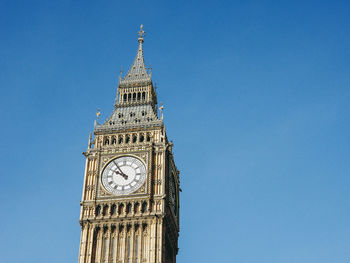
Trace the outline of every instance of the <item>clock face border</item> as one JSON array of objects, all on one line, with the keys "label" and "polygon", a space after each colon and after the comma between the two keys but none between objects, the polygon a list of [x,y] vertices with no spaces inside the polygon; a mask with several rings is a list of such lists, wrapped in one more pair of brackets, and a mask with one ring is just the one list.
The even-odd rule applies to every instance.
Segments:
[{"label": "clock face border", "polygon": [[[141,157],[130,154],[125,154],[127,155],[123,155],[115,156],[106,161],[101,170],[100,182],[103,189],[105,191],[109,194],[115,196],[124,196],[132,194],[136,192],[147,182],[147,178],[148,170],[147,165]],[[123,158],[127,158],[136,159],[141,165],[141,166],[137,168],[141,168],[141,171],[140,178],[136,184],[135,187],[132,187],[129,189],[118,190],[110,185],[108,182],[109,179],[107,174],[104,174],[108,166],[115,161]],[[131,169],[131,165],[127,167]],[[131,162],[132,164],[135,162]],[[110,175],[109,178],[111,177]]]}]

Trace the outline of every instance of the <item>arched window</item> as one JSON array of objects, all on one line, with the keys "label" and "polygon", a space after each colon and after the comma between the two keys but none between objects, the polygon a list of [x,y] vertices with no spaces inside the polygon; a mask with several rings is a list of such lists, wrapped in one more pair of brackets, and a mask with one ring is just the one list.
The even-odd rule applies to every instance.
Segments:
[{"label": "arched window", "polygon": [[126,135],[126,138],[125,143],[129,143],[130,141],[130,135]]},{"label": "arched window", "polygon": [[114,136],[112,140],[112,145],[116,144],[116,138]]},{"label": "arched window", "polygon": [[128,96],[128,100],[130,103],[131,99],[131,93],[129,93]]},{"label": "arched window", "polygon": [[111,211],[110,214],[113,215],[116,213],[116,206],[114,203],[111,207]]},{"label": "arched window", "polygon": [[141,142],[145,141],[144,140],[144,136],[145,135],[141,134],[139,140]]},{"label": "arched window", "polygon": [[109,138],[106,138],[104,142],[104,145],[109,145]]},{"label": "arched window", "polygon": [[95,213],[96,217],[97,216],[101,214],[101,208],[99,204],[96,208]]},{"label": "arched window", "polygon": [[126,102],[127,100],[127,94],[124,94],[123,97],[123,101]]},{"label": "arched window", "polygon": [[119,144],[123,143],[123,137],[121,136],[119,136],[118,142]]},{"label": "arched window", "polygon": [[142,100],[145,100],[146,96],[145,92],[142,92]]},{"label": "arched window", "polygon": [[139,91],[137,94],[137,100],[140,101],[141,99],[141,93]]},{"label": "arched window", "polygon": [[147,142],[150,142],[151,138],[149,133],[147,133],[147,139],[146,137]]},{"label": "arched window", "polygon": [[121,215],[124,213],[124,205],[125,204],[121,203],[118,208],[118,214]]},{"label": "arched window", "polygon": [[142,205],[141,212],[144,213],[147,211],[147,202],[143,202]]},{"label": "arched window", "polygon": [[132,142],[135,143],[137,142],[137,135],[135,133],[133,136]]},{"label": "arched window", "polygon": [[126,212],[128,215],[131,211],[131,205],[129,202],[126,207]]},{"label": "arched window", "polygon": [[136,99],[136,93],[133,93],[133,101],[137,100]]},{"label": "arched window", "polygon": [[108,212],[108,205],[104,205],[103,210],[103,216],[106,216]]},{"label": "arched window", "polygon": [[134,205],[134,213],[136,214],[140,212],[140,205],[137,201]]}]

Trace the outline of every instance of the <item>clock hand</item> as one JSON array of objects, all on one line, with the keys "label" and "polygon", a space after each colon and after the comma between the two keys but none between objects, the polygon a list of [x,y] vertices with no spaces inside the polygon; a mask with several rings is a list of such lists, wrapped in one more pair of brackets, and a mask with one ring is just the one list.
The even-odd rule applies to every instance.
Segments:
[{"label": "clock hand", "polygon": [[122,173],[119,171],[115,171],[113,170],[114,173],[118,175],[118,174],[121,175],[126,181],[128,178],[128,176],[127,175]]},{"label": "clock hand", "polygon": [[116,166],[120,172],[119,174],[123,176],[125,178],[123,179],[128,179],[128,176],[123,172],[115,161],[112,162],[116,165]]},{"label": "clock hand", "polygon": [[123,174],[125,175],[125,173],[123,173],[123,172],[116,162],[114,160],[113,162],[116,166],[119,171]]},{"label": "clock hand", "polygon": [[120,173],[122,172],[116,171],[112,171],[116,174],[120,174],[119,175],[123,176],[123,177],[126,181],[128,178],[129,177],[125,174]]}]

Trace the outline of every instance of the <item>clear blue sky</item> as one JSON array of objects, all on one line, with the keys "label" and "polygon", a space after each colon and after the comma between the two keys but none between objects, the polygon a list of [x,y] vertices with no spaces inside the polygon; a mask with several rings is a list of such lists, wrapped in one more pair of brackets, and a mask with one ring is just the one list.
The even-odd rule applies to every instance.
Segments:
[{"label": "clear blue sky", "polygon": [[270,263],[350,263],[350,102],[350,3],[346,1],[136,1],[67,1],[32,1],[0,0],[0,74],[1,152],[0,263],[17,262],[36,263],[77,262],[81,227],[78,223],[84,168],[84,158],[81,153],[86,150],[89,134],[92,130],[96,109],[101,107],[103,119],[112,111],[120,68],[128,68],[135,57],[137,46],[137,32],[142,22],[146,33],[144,48],[146,63],[152,64],[154,81],[158,84],[158,97],[165,105],[165,119],[168,137],[174,141],[176,162],[181,173],[181,226],[178,263],[209,262]]}]

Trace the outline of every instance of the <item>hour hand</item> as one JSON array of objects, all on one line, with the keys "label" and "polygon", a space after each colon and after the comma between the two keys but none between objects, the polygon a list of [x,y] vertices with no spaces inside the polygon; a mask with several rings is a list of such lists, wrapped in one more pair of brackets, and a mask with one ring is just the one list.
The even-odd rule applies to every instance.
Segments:
[{"label": "hour hand", "polygon": [[124,173],[122,171],[118,165],[114,162],[114,163],[116,166],[118,170],[114,171],[115,173],[121,175],[126,181],[128,178],[128,176]]},{"label": "hour hand", "polygon": [[125,174],[119,171],[112,171],[115,173],[120,175],[125,179],[127,180],[128,178],[129,177]]}]

